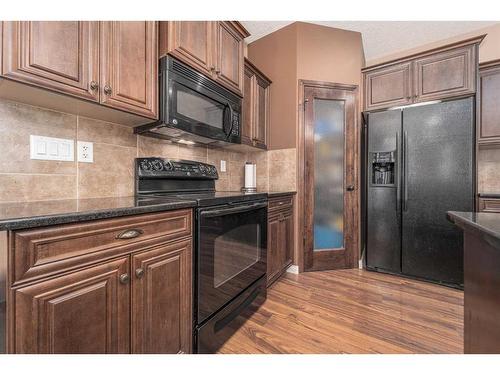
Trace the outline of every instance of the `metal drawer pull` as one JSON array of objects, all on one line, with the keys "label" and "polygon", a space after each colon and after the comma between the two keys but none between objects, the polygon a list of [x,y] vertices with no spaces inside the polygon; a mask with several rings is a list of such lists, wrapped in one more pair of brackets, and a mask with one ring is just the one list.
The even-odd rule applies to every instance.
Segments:
[{"label": "metal drawer pull", "polygon": [[139,278],[139,279],[143,277],[145,272],[144,269],[140,268],[136,269],[135,273],[137,278]]},{"label": "metal drawer pull", "polygon": [[128,274],[122,274],[121,276],[120,274],[119,280],[121,284],[128,284],[129,280],[130,280],[130,278]]},{"label": "metal drawer pull", "polygon": [[120,233],[116,236],[116,239],[130,239],[135,238],[139,236],[144,233],[143,230],[139,229],[128,229],[130,230],[126,230]]}]

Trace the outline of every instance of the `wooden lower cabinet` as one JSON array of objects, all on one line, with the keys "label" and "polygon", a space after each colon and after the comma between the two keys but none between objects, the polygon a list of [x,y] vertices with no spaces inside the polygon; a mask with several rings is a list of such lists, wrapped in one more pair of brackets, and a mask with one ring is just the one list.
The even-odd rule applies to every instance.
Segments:
[{"label": "wooden lower cabinet", "polygon": [[[282,209],[278,204],[277,208],[270,208],[268,215],[268,241],[267,264],[267,285],[269,286],[277,280],[286,270],[291,264],[293,259],[294,235],[293,206],[285,206]],[[289,202],[291,197],[281,197],[274,200],[280,202]],[[270,207],[274,206],[270,202]]]},{"label": "wooden lower cabinet", "polygon": [[122,282],[129,271],[129,258],[125,257],[83,270],[28,286],[17,289],[13,292],[14,302],[13,352],[30,354],[97,353],[129,353],[130,287]]},{"label": "wooden lower cabinet", "polygon": [[[135,231],[141,235],[116,240],[116,251],[122,252],[111,259],[106,259],[106,251],[102,252],[102,260],[94,259],[91,265],[82,258],[80,267],[73,265],[71,270],[61,271],[56,275],[50,271],[34,281],[11,284],[7,301],[7,352],[32,354],[45,353],[92,353],[96,354],[113,353],[192,353],[192,247],[191,210],[180,210],[171,212],[97,221],[93,224],[72,224],[58,226],[59,239],[79,238],[88,245],[89,251],[93,251],[98,242],[103,242],[101,238],[88,237],[88,225],[101,228],[100,232],[108,230],[114,234],[114,227],[121,224],[121,234]],[[47,231],[32,229],[33,235],[43,242],[50,235]],[[178,231],[177,218],[183,217],[187,230]],[[156,219],[156,226],[148,229],[147,225]],[[30,251],[28,245],[14,251]],[[14,238],[20,232],[12,232]],[[26,235],[28,231],[19,231]],[[11,281],[13,273],[9,271]],[[171,240],[168,236],[177,237]],[[78,254],[85,250],[79,249]]]},{"label": "wooden lower cabinet", "polygon": [[478,207],[478,211],[483,212],[485,212],[500,213],[500,198],[488,198],[480,197],[478,201],[479,202]]},{"label": "wooden lower cabinet", "polygon": [[132,340],[132,353],[190,353],[192,340],[191,322],[192,310],[191,241],[189,240],[170,245],[162,245],[157,248],[141,253],[132,256]]}]

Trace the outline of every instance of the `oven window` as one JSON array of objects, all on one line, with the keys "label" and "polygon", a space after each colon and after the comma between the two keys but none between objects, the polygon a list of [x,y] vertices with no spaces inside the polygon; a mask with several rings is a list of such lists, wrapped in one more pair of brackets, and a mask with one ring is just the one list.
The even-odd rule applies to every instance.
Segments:
[{"label": "oven window", "polygon": [[185,117],[198,122],[209,125],[216,128],[222,129],[223,127],[224,105],[212,100],[197,93],[195,91],[187,90],[183,88],[178,88],[177,93],[177,113]]},{"label": "oven window", "polygon": [[216,238],[214,244],[214,287],[217,288],[243,271],[259,261],[261,238],[260,225],[254,223],[240,226]]}]

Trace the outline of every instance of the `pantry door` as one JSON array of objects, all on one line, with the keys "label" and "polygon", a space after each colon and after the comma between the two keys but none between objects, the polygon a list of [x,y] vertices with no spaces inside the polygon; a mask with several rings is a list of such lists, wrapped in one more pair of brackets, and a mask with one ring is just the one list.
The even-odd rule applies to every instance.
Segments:
[{"label": "pantry door", "polygon": [[304,184],[303,190],[304,228],[304,271],[332,269],[351,268],[356,267],[358,254],[359,216],[356,160],[358,139],[356,135],[357,113],[357,86],[351,86],[310,82],[303,84],[303,95],[304,115],[302,128],[303,132],[304,164],[303,170]]}]

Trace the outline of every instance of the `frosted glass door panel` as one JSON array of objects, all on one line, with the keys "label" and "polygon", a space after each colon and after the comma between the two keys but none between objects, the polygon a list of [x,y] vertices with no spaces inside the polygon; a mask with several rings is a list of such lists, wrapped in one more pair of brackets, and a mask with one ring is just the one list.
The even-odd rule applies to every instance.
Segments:
[{"label": "frosted glass door panel", "polygon": [[314,251],[344,248],[344,142],[345,106],[344,101],[336,100],[314,99],[314,216],[313,220],[314,232]]}]

